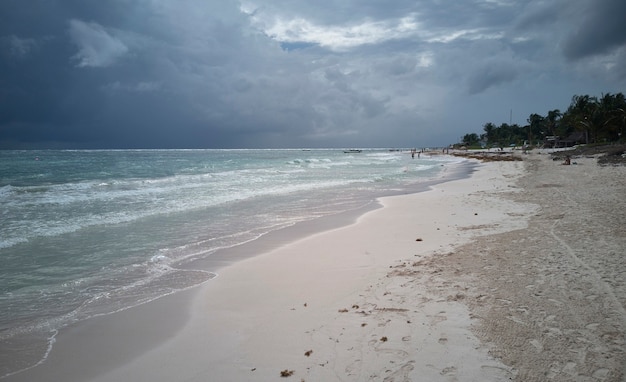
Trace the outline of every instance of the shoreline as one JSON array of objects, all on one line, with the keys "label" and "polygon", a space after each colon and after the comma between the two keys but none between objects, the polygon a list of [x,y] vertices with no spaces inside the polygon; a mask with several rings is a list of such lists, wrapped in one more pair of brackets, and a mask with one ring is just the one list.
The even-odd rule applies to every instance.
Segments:
[{"label": "shoreline", "polygon": [[[410,380],[624,381],[626,360],[625,336],[626,324],[626,268],[622,256],[626,243],[625,167],[598,168],[593,158],[581,158],[575,166],[562,166],[545,155],[532,152],[521,161],[481,163],[470,177],[436,184],[428,192],[379,198],[382,207],[366,212],[351,223],[263,248],[264,253],[223,266],[217,279],[190,290],[124,312],[125,317],[108,317],[72,328],[74,344],[70,335],[61,336],[48,364],[6,379],[10,381],[45,380],[137,381],[274,380],[288,374],[295,380],[376,380],[397,381]],[[133,343],[135,335],[154,342]],[[144,347],[130,355],[132,345]],[[82,335],[87,333],[93,341],[86,341]],[[107,361],[107,350],[114,359]]]},{"label": "shoreline", "polygon": [[414,185],[410,189],[388,193],[367,201],[362,205],[356,208],[296,223],[290,226],[269,232],[251,241],[228,248],[223,248],[204,258],[186,260],[175,265],[179,268],[191,270],[198,270],[215,272],[236,263],[274,250],[280,247],[323,232],[330,231],[354,224],[360,217],[370,212],[384,207],[379,201],[383,198],[416,194],[420,194],[428,191],[439,184],[469,178],[479,165],[476,161],[467,161],[444,165],[444,171],[436,178],[428,179]]},{"label": "shoreline", "polygon": [[[297,380],[353,380],[393,378],[400,380],[415,372],[429,380],[443,380],[462,372],[481,380],[500,380],[513,372],[489,355],[487,350],[470,331],[471,319],[461,299],[454,296],[440,296],[428,290],[415,275],[405,272],[409,260],[413,264],[448,252],[463,242],[469,242],[477,231],[497,231],[513,228],[506,224],[507,213],[522,213],[520,206],[477,197],[481,202],[466,206],[468,186],[476,192],[508,192],[508,179],[502,178],[501,171],[512,177],[518,176],[522,167],[508,165],[482,166],[469,178],[443,183],[426,192],[379,199],[384,208],[363,214],[355,224],[312,235],[225,268],[220,273],[220,283],[206,283],[195,297],[190,321],[184,329],[168,342],[122,367],[100,377],[95,381],[181,379],[198,381],[209,376],[218,380],[231,381],[252,379],[269,380],[280,377],[281,372],[292,373]],[[166,372],[158,362],[166,358],[170,361]],[[513,222],[513,227],[524,226],[522,219]],[[419,206],[422,210],[417,215],[414,206]]]},{"label": "shoreline", "polygon": [[[174,266],[183,270],[209,272],[216,275],[203,283],[118,311],[89,318],[62,328],[51,337],[45,356],[35,365],[28,366],[17,372],[13,371],[0,379],[9,381],[30,380],[32,374],[35,379],[46,378],[50,372],[54,373],[59,366],[77,361],[83,364],[75,374],[63,372],[63,378],[82,380],[91,377],[139,355],[165,341],[179,330],[187,320],[188,314],[182,317],[172,316],[152,324],[153,328],[144,332],[143,328],[134,333],[136,341],[129,341],[124,337],[119,338],[115,333],[129,331],[122,322],[131,321],[136,327],[140,327],[142,318],[152,315],[154,311],[168,311],[173,307],[182,312],[186,312],[193,295],[202,284],[217,281],[221,269],[312,235],[353,224],[359,216],[382,207],[376,198],[358,208],[306,221],[299,222],[291,226],[272,231],[254,240],[228,248],[221,249],[205,258],[183,260]],[[437,177],[420,182],[408,190],[401,192],[393,192],[389,195],[399,195],[425,192],[435,184],[469,177],[477,165],[469,160],[446,165],[444,171]],[[112,333],[112,336],[98,346],[97,351],[100,355],[88,355],[90,343],[80,337],[95,337],[90,344],[101,339],[101,333]],[[116,350],[118,342],[124,344],[122,352]],[[90,332],[99,333],[92,336]],[[77,348],[79,353],[74,354]]]}]

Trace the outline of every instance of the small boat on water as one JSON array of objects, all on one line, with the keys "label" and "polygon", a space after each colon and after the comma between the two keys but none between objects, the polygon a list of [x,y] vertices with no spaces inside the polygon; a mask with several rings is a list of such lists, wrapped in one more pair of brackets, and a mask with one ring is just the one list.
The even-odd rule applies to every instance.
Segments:
[{"label": "small boat on water", "polygon": [[348,149],[350,150],[345,150],[342,152],[347,153],[360,153],[363,151],[360,149]]}]

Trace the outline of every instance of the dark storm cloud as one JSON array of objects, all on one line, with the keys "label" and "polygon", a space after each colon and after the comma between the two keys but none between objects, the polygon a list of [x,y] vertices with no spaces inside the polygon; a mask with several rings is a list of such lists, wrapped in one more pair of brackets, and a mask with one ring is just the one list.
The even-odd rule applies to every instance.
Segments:
[{"label": "dark storm cloud", "polygon": [[[133,17],[110,5],[124,6],[130,2],[108,3],[109,7],[97,6],[100,2],[86,6],[79,2],[38,2],[39,11],[31,14],[23,13],[22,24],[42,24],[35,29],[38,34],[24,30],[23,37],[8,33],[3,38],[3,70],[14,75],[3,78],[3,97],[8,101],[0,114],[4,139],[28,142],[51,138],[77,146],[158,146],[162,145],[187,146],[202,145],[207,139],[219,145],[219,135],[204,132],[199,126],[208,123],[199,116],[203,111],[193,110],[198,97],[207,102],[211,97],[211,73],[199,73],[217,62],[227,61],[223,43],[203,48],[200,36],[186,40],[185,25],[177,25],[176,15],[177,9],[165,6],[149,11],[159,25],[167,30],[178,30],[168,36],[160,35],[158,40],[141,32],[154,28],[136,17],[135,29],[125,29]],[[219,31],[209,31],[210,38],[222,38],[232,32],[226,26],[214,25]],[[215,48],[210,56],[203,58],[201,50],[194,47],[197,42],[203,49]],[[26,8],[22,3],[13,3],[10,8]],[[199,89],[203,81],[208,81],[204,89]],[[48,14],[48,18],[40,19],[37,15]]]},{"label": "dark storm cloud", "polygon": [[570,59],[578,59],[590,56],[609,53],[619,48],[626,49],[626,2],[622,0],[599,0],[587,3],[585,7],[581,9],[582,15],[573,32],[568,35],[564,43],[563,50],[565,55]]},{"label": "dark storm cloud", "polygon": [[483,66],[480,71],[476,71],[473,76],[469,78],[468,88],[470,94],[477,94],[483,92],[491,87],[500,85],[514,80],[519,75],[513,66],[506,63],[498,62],[494,62],[492,63],[488,63]]},{"label": "dark storm cloud", "polygon": [[471,131],[515,104],[523,124],[528,114],[566,106],[574,92],[592,93],[624,91],[624,27],[614,15],[623,14],[623,5],[615,1],[549,2],[529,0],[400,1],[324,0],[319,2],[284,0],[228,2],[199,0],[112,0],[107,2],[86,0],[0,1],[0,147],[190,147],[403,146],[448,144],[458,138],[459,132]]}]

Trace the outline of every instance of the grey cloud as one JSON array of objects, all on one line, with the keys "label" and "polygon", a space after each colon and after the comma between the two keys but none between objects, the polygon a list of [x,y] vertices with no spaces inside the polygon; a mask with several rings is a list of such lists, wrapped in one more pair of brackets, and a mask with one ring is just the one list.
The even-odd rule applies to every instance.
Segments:
[{"label": "grey cloud", "polygon": [[563,53],[569,59],[573,60],[596,55],[608,54],[620,47],[626,47],[626,2],[622,0],[598,0],[594,1],[588,1],[578,20],[575,20],[576,29],[567,36],[563,44]]},{"label": "grey cloud", "polygon": [[518,16],[514,23],[513,28],[522,31],[533,31],[533,29],[539,31],[544,30],[545,26],[556,25],[561,17],[571,18],[571,14],[566,16],[564,14],[569,14],[571,6],[567,4],[572,2],[565,0],[555,0],[550,2],[540,1],[530,1],[521,8]]},{"label": "grey cloud", "polygon": [[157,91],[161,89],[161,84],[158,82],[143,82],[131,83],[123,84],[118,81],[102,86],[102,90],[108,93],[113,94],[120,92],[134,92],[138,93],[149,92]]},{"label": "grey cloud", "polygon": [[492,87],[504,84],[513,81],[518,75],[517,70],[506,63],[492,63],[485,66],[473,74],[473,76],[469,78],[468,85],[468,90],[470,94],[477,94],[483,92]]},{"label": "grey cloud", "polygon": [[21,38],[17,36],[13,35],[9,35],[0,39],[4,48],[5,54],[17,58],[23,58],[31,53],[32,50],[37,48],[37,43],[34,39],[30,38]]},{"label": "grey cloud", "polygon": [[69,34],[73,43],[78,47],[79,51],[72,58],[76,60],[78,67],[103,67],[108,66],[114,63],[128,52],[128,47],[121,41],[109,33],[100,25],[93,22],[87,23],[74,19],[69,21]]},{"label": "grey cloud", "polygon": [[[0,147],[21,144],[78,147],[256,147],[441,145],[458,139],[458,135],[488,122],[495,108],[509,110],[508,99],[516,99],[520,110],[542,113],[531,94],[541,92],[547,100],[558,100],[550,108],[565,108],[576,88],[592,94],[617,91],[625,83],[606,78],[606,61],[585,60],[584,73],[595,81],[580,80],[581,66],[568,64],[556,46],[573,30],[567,19],[578,12],[568,1],[558,1],[565,13],[542,19],[545,1],[470,1],[446,2],[435,0],[381,2],[354,0],[267,0],[255,13],[252,1],[248,13],[242,12],[239,4],[214,0],[129,0],[105,2],[78,0],[33,0],[38,12],[24,1],[6,0],[0,2],[0,72],[3,76],[0,91]],[[274,17],[287,21],[299,18],[310,21],[323,32],[351,31],[350,26],[393,26],[391,36],[384,27],[375,31],[383,37],[337,52],[315,44],[272,40],[255,21],[255,17],[269,23]],[[410,22],[411,33],[398,33],[407,14]]]},{"label": "grey cloud", "polygon": [[417,57],[413,56],[403,55],[399,55],[398,57],[392,60],[387,61],[381,65],[381,70],[393,76],[398,76],[409,75],[413,73],[418,65]]}]

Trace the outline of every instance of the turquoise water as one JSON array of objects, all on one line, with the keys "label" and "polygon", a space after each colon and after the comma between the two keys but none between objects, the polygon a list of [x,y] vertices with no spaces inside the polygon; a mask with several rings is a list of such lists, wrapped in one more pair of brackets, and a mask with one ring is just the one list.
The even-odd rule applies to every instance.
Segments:
[{"label": "turquoise water", "polygon": [[[414,191],[425,181],[441,177],[445,169],[459,162],[458,158],[443,156],[412,158],[409,152],[373,150],[347,154],[340,150],[107,150],[103,151],[0,151],[0,290],[0,357],[18,357],[21,351],[40,359],[51,345],[57,330],[73,322],[127,308],[210,280],[215,275],[212,270],[180,267],[192,260],[206,258],[219,250],[254,240],[268,233],[303,221],[356,209],[371,202],[377,196]],[[1,366],[0,377],[12,371],[17,366]],[[45,349],[33,352],[30,345]]]}]

